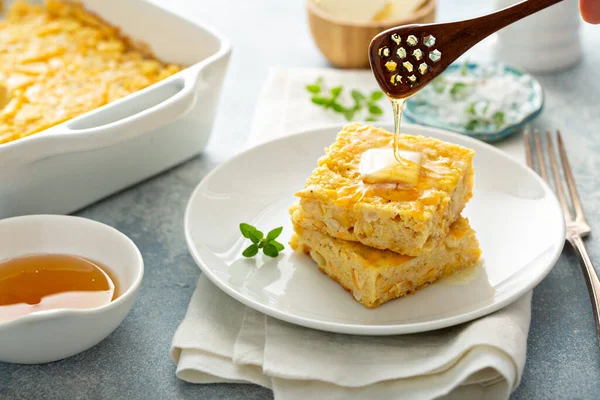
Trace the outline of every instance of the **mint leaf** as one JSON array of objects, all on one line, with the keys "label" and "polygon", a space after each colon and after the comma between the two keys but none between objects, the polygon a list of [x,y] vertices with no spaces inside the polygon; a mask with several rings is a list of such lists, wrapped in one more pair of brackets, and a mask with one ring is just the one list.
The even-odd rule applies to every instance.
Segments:
[{"label": "mint leaf", "polygon": [[263,237],[263,233],[261,231],[255,230],[249,232],[249,238],[252,242],[256,244],[260,242]]},{"label": "mint leaf", "polygon": [[476,114],[475,108],[476,104],[477,103],[473,102],[465,109],[465,113],[467,114],[474,115]]},{"label": "mint leaf", "polygon": [[500,127],[503,123],[504,124],[505,119],[505,115],[504,112],[500,111],[496,111],[492,116],[492,120],[496,126],[496,128]]},{"label": "mint leaf", "polygon": [[241,223],[239,227],[241,232],[244,237],[249,239],[251,236],[250,237],[251,232],[257,231],[256,230],[256,228],[246,223]]},{"label": "mint leaf", "polygon": [[383,92],[379,91],[375,91],[371,93],[370,97],[371,101],[376,101],[380,100],[384,96]]},{"label": "mint leaf", "polygon": [[342,104],[337,103],[333,103],[332,106],[333,110],[339,113],[343,113],[346,112],[346,108],[341,105]]},{"label": "mint leaf", "polygon": [[469,86],[466,84],[461,82],[457,82],[455,83],[454,83],[450,90],[450,94],[452,98],[457,99],[464,97],[467,93]]},{"label": "mint leaf", "polygon": [[276,249],[280,252],[284,250],[284,245],[274,240],[270,242]]},{"label": "mint leaf", "polygon": [[383,114],[383,110],[378,106],[374,104],[370,103],[372,104],[369,104],[369,109],[368,107],[369,113],[376,115],[380,115]]},{"label": "mint leaf", "polygon": [[273,241],[274,240],[278,237],[279,237],[282,232],[283,228],[284,227],[279,227],[270,231],[267,235],[267,240]]},{"label": "mint leaf", "polygon": [[275,258],[279,253],[279,252],[284,250],[284,246],[275,240],[276,238],[280,236],[283,230],[283,227],[277,227],[268,232],[267,236],[265,238],[263,233],[251,225],[244,223],[240,223],[240,230],[243,236],[251,240],[253,244],[252,244],[243,251],[242,255],[245,257],[254,257],[262,248],[264,254]]},{"label": "mint leaf", "polygon": [[320,93],[321,89],[322,88],[318,85],[316,84],[310,84],[312,85],[307,85],[306,88],[310,93],[316,94]]},{"label": "mint leaf", "polygon": [[331,89],[331,91],[330,91],[333,97],[336,98],[340,95],[343,89],[342,85]]},{"label": "mint leaf", "polygon": [[431,82],[432,87],[435,92],[439,94],[443,93],[447,85],[443,77],[439,77]]},{"label": "mint leaf", "polygon": [[311,100],[314,104],[321,105],[321,106],[324,105],[328,104],[329,101],[326,98],[318,96],[315,96],[311,98]]},{"label": "mint leaf", "polygon": [[473,131],[479,126],[480,122],[480,121],[476,119],[472,119],[465,125],[465,129],[469,131]]},{"label": "mint leaf", "polygon": [[469,63],[467,60],[462,64],[460,74],[461,72],[461,76],[466,76],[468,72],[469,67]]},{"label": "mint leaf", "polygon": [[351,95],[356,104],[358,105],[365,101],[366,101],[366,99],[364,95],[359,91],[355,89],[351,91]]},{"label": "mint leaf", "polygon": [[267,243],[263,248],[263,253],[268,256],[271,257],[276,257],[278,256],[279,252],[275,246],[276,245],[270,244],[272,243]]},{"label": "mint leaf", "polygon": [[370,120],[374,121],[376,115],[382,115],[384,111],[375,103],[384,97],[383,92],[376,90],[367,95],[356,89],[349,91],[354,103],[352,106],[346,106],[343,102],[339,102],[338,99],[344,90],[344,86],[337,86],[327,90],[322,84],[322,78],[319,78],[316,83],[305,85],[306,89],[312,93],[311,102],[325,109],[331,109],[335,112],[344,116],[346,120],[351,121],[356,117],[356,113],[360,112],[366,108],[372,118]]},{"label": "mint leaf", "polygon": [[487,112],[489,108],[489,103],[486,103],[486,104],[483,109],[482,111],[482,115],[488,114],[487,113]]},{"label": "mint leaf", "polygon": [[245,257],[253,257],[258,253],[259,249],[258,245],[256,244],[252,244],[243,251],[242,255]]}]

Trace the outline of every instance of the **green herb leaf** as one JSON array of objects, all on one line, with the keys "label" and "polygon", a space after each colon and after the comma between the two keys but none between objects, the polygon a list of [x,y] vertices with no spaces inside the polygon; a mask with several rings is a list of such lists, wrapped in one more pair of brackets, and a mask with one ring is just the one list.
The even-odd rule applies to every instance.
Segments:
[{"label": "green herb leaf", "polygon": [[479,126],[480,122],[480,121],[476,119],[472,119],[465,125],[465,129],[469,131],[473,131]]},{"label": "green herb leaf", "polygon": [[[313,94],[311,98],[312,103],[325,109],[330,109],[339,114],[343,115],[346,120],[351,121],[356,117],[356,113],[360,112],[366,108],[369,114],[367,117],[372,117],[368,120],[372,121],[376,120],[375,116],[383,114],[382,109],[375,103],[385,96],[381,91],[374,91],[367,96],[359,90],[355,89],[351,90],[350,92],[354,105],[345,107],[344,102],[338,101],[344,89],[343,86],[337,86],[330,89],[325,89],[322,85],[322,78],[318,78],[317,83],[306,85],[306,89]],[[323,93],[329,93],[329,95],[323,95]]]},{"label": "green herb leaf", "polygon": [[254,257],[257,253],[258,255],[259,247],[257,244],[252,244],[243,251],[242,255],[245,257]]},{"label": "green herb leaf", "polygon": [[345,107],[338,103],[332,103],[332,109],[337,112],[340,113],[344,113],[347,111]]},{"label": "green herb leaf", "polygon": [[246,223],[241,223],[239,227],[241,232],[244,237],[249,239],[251,236],[250,237],[250,232],[256,231],[256,228]]},{"label": "green herb leaf", "polygon": [[383,114],[383,110],[378,106],[376,104],[370,103],[368,109],[369,113],[373,114],[374,115],[381,115]]},{"label": "green herb leaf", "polygon": [[274,240],[278,237],[279,237],[282,232],[283,228],[284,227],[279,227],[270,231],[267,235],[267,240],[273,241]]},{"label": "green herb leaf", "polygon": [[455,83],[454,83],[450,90],[450,94],[452,98],[457,99],[464,97],[467,93],[469,86],[466,84],[462,82],[457,82]]},{"label": "green herb leaf", "polygon": [[263,237],[263,233],[262,232],[255,229],[255,230],[249,232],[249,238],[252,242],[256,244],[260,242]]},{"label": "green herb leaf", "polygon": [[315,104],[323,106],[329,103],[329,100],[323,97],[317,96],[313,96],[311,99],[311,101]]},{"label": "green herb leaf", "polygon": [[268,256],[271,257],[277,257],[279,253],[279,252],[276,247],[276,246],[271,243],[267,243],[263,248],[263,253]]},{"label": "green herb leaf", "polygon": [[375,91],[371,93],[370,97],[371,101],[377,101],[383,98],[384,95],[383,92],[379,91]]},{"label": "green herb leaf", "polygon": [[351,91],[351,95],[357,106],[361,107],[360,106],[366,99],[364,95],[359,91],[355,89]]},{"label": "green herb leaf", "polygon": [[475,115],[476,113],[475,108],[476,104],[477,103],[473,102],[465,109],[465,113],[471,115]]},{"label": "green herb leaf", "polygon": [[469,67],[469,63],[468,60],[465,60],[461,67],[461,72],[460,70],[461,76],[467,76],[468,71]]},{"label": "green herb leaf", "polygon": [[365,118],[365,121],[368,122],[373,122],[379,120],[375,117],[373,116],[369,116]]},{"label": "green herb leaf", "polygon": [[482,115],[486,115],[489,108],[489,101],[484,107],[482,111]]},{"label": "green herb leaf", "polygon": [[312,85],[307,85],[306,88],[310,93],[317,94],[321,92],[321,88],[320,85],[314,84],[310,84]]},{"label": "green herb leaf", "polygon": [[500,111],[496,111],[492,116],[492,120],[496,126],[496,127],[500,127],[505,121],[505,116],[504,112]]},{"label": "green herb leaf", "polygon": [[439,94],[443,93],[446,88],[447,85],[445,81],[442,76],[441,76],[431,81],[431,85],[434,91]]},{"label": "green herb leaf", "polygon": [[276,257],[279,253],[279,252],[284,250],[284,246],[275,240],[276,238],[280,236],[283,230],[283,227],[275,228],[268,232],[267,236],[265,238],[263,233],[251,225],[244,223],[240,223],[240,230],[243,236],[251,240],[252,244],[243,251],[242,255],[245,257],[253,257],[258,253],[260,249],[263,249],[263,253],[272,257]]},{"label": "green herb leaf", "polygon": [[343,87],[342,86],[339,86],[332,88],[330,91],[333,97],[336,98],[340,95],[343,89]]},{"label": "green herb leaf", "polygon": [[275,240],[272,240],[270,243],[280,252],[284,250],[284,245],[280,243]]}]

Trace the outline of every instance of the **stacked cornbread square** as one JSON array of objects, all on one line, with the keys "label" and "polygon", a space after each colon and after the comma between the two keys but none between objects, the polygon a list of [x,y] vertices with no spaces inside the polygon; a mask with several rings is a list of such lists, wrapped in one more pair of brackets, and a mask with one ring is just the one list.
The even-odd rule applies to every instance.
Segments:
[{"label": "stacked cornbread square", "polygon": [[410,186],[399,183],[364,183],[359,166],[363,154],[370,149],[391,148],[394,136],[387,131],[359,124],[350,124],[339,133],[335,142],[330,146],[307,181],[304,189],[298,192],[299,203],[290,208],[295,231],[291,244],[297,250],[309,254],[318,265],[320,269],[352,293],[355,299],[368,307],[375,307],[389,300],[403,296],[457,270],[474,265],[480,257],[478,242],[466,219],[459,215],[472,195],[473,179],[472,161],[474,154],[472,150],[435,139],[401,134],[399,143],[401,150],[420,154],[420,165],[416,182]]}]

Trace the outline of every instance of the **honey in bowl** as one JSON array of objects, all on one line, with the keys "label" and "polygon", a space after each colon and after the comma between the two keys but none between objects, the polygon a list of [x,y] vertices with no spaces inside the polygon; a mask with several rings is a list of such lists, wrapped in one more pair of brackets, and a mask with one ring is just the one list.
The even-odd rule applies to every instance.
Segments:
[{"label": "honey in bowl", "polygon": [[35,254],[10,259],[0,262],[0,322],[11,320],[35,312],[57,309],[86,309],[99,307],[109,303],[118,297],[119,293],[117,282],[108,268],[98,262],[74,255],[62,254]]}]

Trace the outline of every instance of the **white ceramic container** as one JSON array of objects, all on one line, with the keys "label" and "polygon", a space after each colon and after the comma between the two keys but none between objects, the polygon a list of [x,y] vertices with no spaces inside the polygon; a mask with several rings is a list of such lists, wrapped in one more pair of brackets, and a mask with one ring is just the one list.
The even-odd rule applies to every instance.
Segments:
[{"label": "white ceramic container", "polygon": [[0,261],[24,255],[45,253],[72,254],[98,261],[110,268],[119,284],[121,293],[119,297],[107,305],[90,309],[59,309],[38,312],[0,323],[0,361],[5,362],[30,364],[51,362],[75,355],[95,345],[105,338],[119,326],[131,308],[136,297],[142,280],[144,268],[142,257],[138,249],[130,239],[112,227],[87,219],[70,216],[46,215],[32,215],[5,219],[0,222]]},{"label": "white ceramic container", "polygon": [[184,70],[156,84],[47,130],[25,138],[0,145],[0,218],[28,214],[64,214],[72,212],[180,163],[200,153],[204,148],[210,136],[221,89],[231,50],[228,40],[202,24],[142,0],[105,1],[101,0],[82,0],[84,6],[112,24],[120,27],[126,35],[149,45],[158,58],[187,66]]},{"label": "white ceramic container", "polygon": [[[580,29],[581,21],[577,0],[565,0],[513,24],[498,32],[497,39],[494,50],[496,58],[501,62],[518,67],[533,73],[546,73],[564,70],[576,65],[581,57]],[[501,9],[519,2],[521,0],[495,0],[495,9]]]}]

